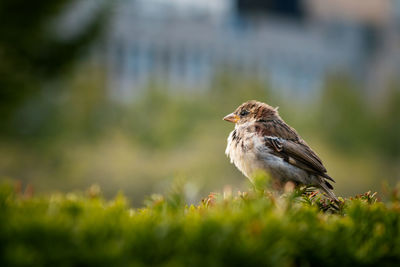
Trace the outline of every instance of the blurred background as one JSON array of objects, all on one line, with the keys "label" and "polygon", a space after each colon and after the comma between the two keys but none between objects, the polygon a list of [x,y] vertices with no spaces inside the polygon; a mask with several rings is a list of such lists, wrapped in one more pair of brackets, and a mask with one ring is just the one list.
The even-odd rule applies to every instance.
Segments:
[{"label": "blurred background", "polygon": [[298,131],[323,160],[331,176],[336,179],[335,189],[338,195],[349,196],[369,190],[382,191],[382,184],[394,185],[400,177],[400,0],[174,0],[43,0],[31,2],[20,0],[1,0],[0,5],[0,179],[18,181],[39,193],[85,190],[93,184],[98,184],[107,198],[122,190],[136,207],[141,205],[145,197],[153,193],[164,193],[175,178],[185,180],[185,192],[189,202],[197,202],[211,192],[220,192],[228,186],[234,190],[247,190],[249,184],[241,173],[231,164],[224,154],[226,139],[233,126],[221,119],[244,101],[255,99],[280,107],[281,116]]}]

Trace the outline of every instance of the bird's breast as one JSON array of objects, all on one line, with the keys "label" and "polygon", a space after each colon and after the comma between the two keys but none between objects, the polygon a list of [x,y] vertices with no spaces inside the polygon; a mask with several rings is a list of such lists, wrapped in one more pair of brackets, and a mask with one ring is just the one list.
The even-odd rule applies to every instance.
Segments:
[{"label": "bird's breast", "polygon": [[253,173],[258,170],[263,168],[261,167],[257,159],[257,155],[254,151],[257,145],[258,140],[255,134],[249,133],[245,135],[236,129],[230,133],[227,141],[227,145],[225,153],[230,159],[231,163],[233,163],[246,177],[250,178]]}]

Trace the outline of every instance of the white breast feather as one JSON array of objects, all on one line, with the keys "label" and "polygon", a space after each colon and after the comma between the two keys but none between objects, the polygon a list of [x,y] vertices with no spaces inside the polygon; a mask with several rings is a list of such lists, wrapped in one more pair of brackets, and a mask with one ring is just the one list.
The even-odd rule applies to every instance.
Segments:
[{"label": "white breast feather", "polygon": [[[230,159],[231,163],[234,163],[237,168],[247,177],[250,178],[252,174],[256,171],[265,168],[259,160],[257,160],[257,153],[255,153],[255,150],[263,145],[259,137],[256,136],[256,133],[248,133],[247,131],[248,137],[243,141],[243,136],[240,136],[242,139],[240,143],[236,145],[236,140],[233,140],[233,135],[234,131],[232,131],[228,137],[227,141],[227,145],[225,153]],[[236,128],[237,135],[241,132],[245,131],[246,125]],[[244,146],[242,148],[241,142],[244,141]]]}]

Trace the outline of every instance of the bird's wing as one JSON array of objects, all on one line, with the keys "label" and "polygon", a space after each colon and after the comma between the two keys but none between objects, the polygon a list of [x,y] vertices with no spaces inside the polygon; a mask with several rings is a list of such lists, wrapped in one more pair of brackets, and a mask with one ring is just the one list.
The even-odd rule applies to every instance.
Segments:
[{"label": "bird's wing", "polygon": [[[333,178],[326,173],[326,169],[323,165],[319,157],[305,144],[276,137],[268,136],[264,136],[265,145],[277,156],[282,158],[288,163],[306,171],[315,174],[333,182],[335,182]],[[324,183],[328,188],[333,189],[332,185],[325,180]]]},{"label": "bird's wing", "polygon": [[297,142],[276,137],[268,136],[264,136],[265,145],[274,151],[276,155],[281,157],[291,164],[311,172],[320,173],[325,173],[326,169],[317,155],[307,146],[303,144]]},{"label": "bird's wing", "polygon": [[296,131],[281,120],[276,120],[272,121],[265,121],[255,127],[263,137],[266,145],[278,156],[284,159],[289,163],[307,171],[320,175],[330,180],[334,180],[326,174],[326,169],[323,165],[321,160],[311,148],[307,145],[305,141],[300,138]]},{"label": "bird's wing", "polygon": [[285,139],[287,140],[302,141],[295,129],[294,129],[288,125],[283,121],[278,119],[276,120],[262,121],[256,122],[256,131],[257,131],[263,136],[272,136]]}]

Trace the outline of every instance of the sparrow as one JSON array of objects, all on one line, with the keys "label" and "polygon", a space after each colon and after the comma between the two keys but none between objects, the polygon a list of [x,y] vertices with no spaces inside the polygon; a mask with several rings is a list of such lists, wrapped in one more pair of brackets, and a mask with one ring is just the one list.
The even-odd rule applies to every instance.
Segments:
[{"label": "sparrow", "polygon": [[335,182],[333,178],[329,176],[321,160],[317,155],[299,135],[295,130],[283,121],[278,112],[278,108],[274,108],[267,104],[253,100],[245,102],[241,105],[232,113],[222,119],[229,122],[235,123],[235,128],[229,135],[227,141],[226,154],[238,169],[248,178],[253,181],[254,175],[260,171],[263,171],[269,174],[278,188],[282,188],[287,182],[291,182],[298,186],[304,185],[317,187],[327,194],[332,200],[339,201],[332,190],[333,188],[329,181]]}]

